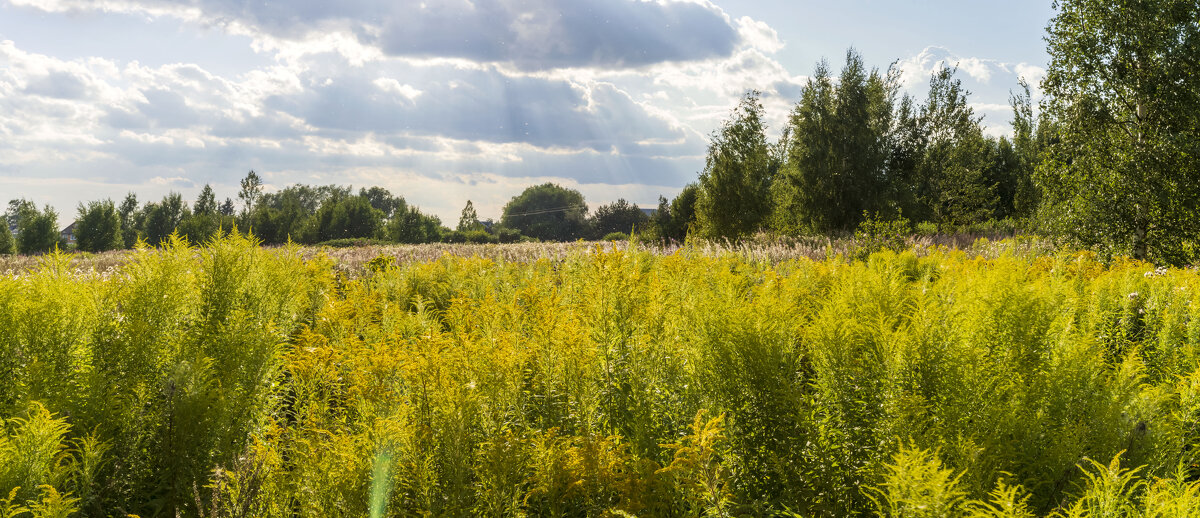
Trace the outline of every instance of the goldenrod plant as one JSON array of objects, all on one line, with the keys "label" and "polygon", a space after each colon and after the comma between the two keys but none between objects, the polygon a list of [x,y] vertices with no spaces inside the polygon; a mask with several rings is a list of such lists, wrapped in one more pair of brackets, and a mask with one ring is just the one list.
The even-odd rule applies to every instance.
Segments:
[{"label": "goldenrod plant", "polygon": [[840,253],[806,254],[779,243],[646,248],[631,243],[480,248],[474,257],[449,248],[322,251],[294,247],[264,248],[246,235],[222,234],[198,245],[176,236],[160,248],[142,248],[96,269],[54,252],[0,276],[0,516],[11,518],[50,516],[257,517],[494,516],[500,517],[921,516],[974,517],[1083,516],[1193,516],[1200,498],[1200,276],[1196,271],[1073,252],[1050,252],[1022,240],[980,242],[964,251],[928,245],[855,257]]}]

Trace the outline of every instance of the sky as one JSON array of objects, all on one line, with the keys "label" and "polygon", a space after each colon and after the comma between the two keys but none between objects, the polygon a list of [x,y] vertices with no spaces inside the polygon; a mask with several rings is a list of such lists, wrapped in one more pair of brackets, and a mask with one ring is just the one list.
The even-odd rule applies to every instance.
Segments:
[{"label": "sky", "polygon": [[873,68],[898,67],[903,90],[923,99],[931,72],[943,63],[955,67],[989,135],[1010,134],[1009,96],[1023,77],[1036,88],[1048,61],[1042,36],[1053,11],[1050,1],[906,0],[340,0],[0,0],[0,199],[26,198],[55,207],[63,224],[73,220],[79,203],[137,193],[140,202],[156,201],[174,190],[190,201],[209,183],[221,198],[237,196],[239,180],[254,169],[272,191],[295,183],[382,186],[452,225],[469,198],[482,218],[499,218],[504,204],[530,185],[552,182],[581,191],[592,208],[621,198],[652,208],[660,195],[672,198],[702,170],[709,138],[748,89],[761,91],[770,135],[777,135],[817,62],[825,58],[836,75],[851,47]]}]

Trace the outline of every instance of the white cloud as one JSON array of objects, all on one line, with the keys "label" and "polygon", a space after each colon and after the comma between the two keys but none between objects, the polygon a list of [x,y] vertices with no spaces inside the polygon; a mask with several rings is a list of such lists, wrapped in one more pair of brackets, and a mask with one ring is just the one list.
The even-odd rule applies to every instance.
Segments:
[{"label": "white cloud", "polygon": [[784,47],[784,43],[779,37],[778,33],[766,23],[744,16],[738,20],[738,31],[743,41],[749,46],[760,50],[767,53],[776,53]]},{"label": "white cloud", "polygon": [[958,68],[966,73],[975,80],[982,83],[987,83],[991,78],[993,67],[998,67],[998,65],[978,58],[962,58],[957,63]]},{"label": "white cloud", "polygon": [[1010,65],[997,60],[975,57],[966,57],[957,55],[942,47],[931,46],[924,49],[916,55],[899,61],[897,65],[901,72],[901,82],[907,88],[912,89],[920,85],[926,84],[932,74],[943,67],[956,68],[980,84],[988,84],[994,75],[1011,75]]},{"label": "white cloud", "polygon": [[1041,82],[1045,77],[1047,72],[1045,68],[1038,66],[1025,63],[1015,65],[1014,70],[1017,76],[1024,79],[1030,86],[1031,94],[1035,101],[1041,98],[1043,94],[1040,86]]},{"label": "white cloud", "polygon": [[[492,0],[429,2],[424,6],[363,0],[230,3],[226,0],[10,0],[10,4],[57,14],[61,24],[78,14],[121,13],[190,30],[251,37],[250,46],[268,62],[237,69],[190,63],[186,52],[170,64],[96,58],[64,59],[25,51],[10,41],[0,46],[0,174],[38,174],[59,189],[21,187],[21,192],[71,208],[76,201],[137,191],[146,202],[175,189],[192,199],[201,184],[214,183],[222,197],[236,192],[237,181],[249,168],[270,176],[272,183],[349,183],[385,186],[444,216],[454,216],[468,197],[497,217],[502,204],[529,184],[552,181],[580,188],[594,205],[622,197],[644,204],[654,204],[658,194],[673,195],[702,168],[706,134],[724,118],[745,90],[762,89],[772,131],[778,131],[805,78],[792,75],[774,56],[785,44],[770,25],[745,17],[735,20],[711,2],[656,0]],[[447,18],[454,7],[469,10],[469,16]]]},{"label": "white cloud", "polygon": [[401,84],[398,80],[391,78],[378,78],[371,83],[381,90],[398,95],[411,102],[416,100],[423,92],[407,84]]},{"label": "white cloud", "polygon": [[1006,113],[1011,111],[1011,105],[998,103],[986,103],[972,102],[967,104],[974,112],[995,112]]},{"label": "white cloud", "polygon": [[[667,62],[698,60],[727,55],[740,45],[741,31],[722,10],[709,2],[621,0],[573,0],[565,3],[553,0],[448,0],[427,3],[415,9],[410,2],[295,0],[287,2],[230,2],[226,0],[194,0],[186,4],[168,0],[10,0],[15,5],[59,13],[90,11],[145,14],[153,17],[168,16],[192,22],[220,26],[231,32],[255,37],[259,49],[279,51],[285,56],[331,51],[341,52],[355,67],[385,55],[407,57],[459,58],[477,62],[513,63],[522,70],[581,67],[621,68]],[[754,27],[748,31],[759,44],[771,46],[769,27]]]}]

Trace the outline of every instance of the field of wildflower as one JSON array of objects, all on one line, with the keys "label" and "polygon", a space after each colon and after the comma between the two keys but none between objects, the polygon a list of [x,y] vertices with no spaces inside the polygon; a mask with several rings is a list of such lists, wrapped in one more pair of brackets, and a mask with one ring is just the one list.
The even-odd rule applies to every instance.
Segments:
[{"label": "field of wildflower", "polygon": [[266,249],[236,234],[198,248],[179,242],[114,256],[50,255],[0,267],[0,517],[285,517],[476,516],[570,517],[831,516],[950,517],[1107,516],[1200,516],[1200,275],[1193,269],[1158,269],[1142,262],[1099,260],[1090,253],[1049,252],[1029,241],[978,242],[959,251],[933,244],[864,250],[828,243],[648,247],[628,243],[318,250],[290,247]]}]

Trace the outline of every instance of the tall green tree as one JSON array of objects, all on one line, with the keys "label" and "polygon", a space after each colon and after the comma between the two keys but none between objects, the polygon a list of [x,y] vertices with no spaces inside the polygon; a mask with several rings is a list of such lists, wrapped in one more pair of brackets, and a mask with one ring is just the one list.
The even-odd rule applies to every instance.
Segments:
[{"label": "tall green tree", "polygon": [[359,196],[365,197],[374,208],[382,212],[385,219],[392,217],[395,212],[406,204],[403,197],[393,195],[390,191],[382,187],[376,186],[367,189],[360,189]]},{"label": "tall green tree", "polygon": [[836,90],[826,61],[822,60],[806,83],[799,100],[789,117],[789,122],[782,139],[785,150],[784,164],[772,188],[774,201],[772,225],[777,231],[793,234],[809,231],[823,231],[833,226],[828,210],[837,192],[833,181],[837,163],[834,145],[836,134],[834,115],[836,103]]},{"label": "tall green tree", "polygon": [[232,198],[227,197],[225,201],[221,203],[218,210],[221,215],[226,216],[234,216],[236,211],[234,203]]},{"label": "tall green tree", "polygon": [[461,212],[459,221],[457,227],[457,231],[463,232],[483,230],[483,226],[479,221],[477,213],[471,200],[467,200],[466,204]]},{"label": "tall green tree", "polygon": [[1038,134],[1041,129],[1034,115],[1030,84],[1022,77],[1019,82],[1021,90],[1010,95],[1010,102],[1013,112],[1012,126],[1013,130],[1012,148],[1014,157],[1011,166],[1010,186],[1004,190],[1011,191],[1011,215],[1018,217],[1026,217],[1032,215],[1040,202],[1040,194],[1034,182],[1034,175],[1043,146]]},{"label": "tall green tree", "polygon": [[141,227],[139,206],[136,195],[130,191],[120,205],[117,212],[121,222],[121,231],[123,248],[132,248],[136,245],[139,235],[139,228]]},{"label": "tall green tree", "polygon": [[765,134],[764,111],[757,90],[745,94],[729,118],[712,136],[707,155],[705,168],[699,180],[700,191],[696,204],[696,226],[701,234],[710,238],[737,238],[762,229],[771,210],[770,188],[778,165],[770,153]]},{"label": "tall green tree", "polygon": [[423,214],[417,207],[406,205],[398,209],[388,223],[386,229],[386,235],[389,240],[401,243],[412,244],[435,242],[441,239],[442,228],[440,219],[435,216]]},{"label": "tall green tree", "polygon": [[17,246],[19,253],[27,255],[42,254],[53,250],[59,242],[60,233],[57,224],[57,214],[48,204],[42,211],[35,209],[30,210],[26,209],[20,219],[17,241]]},{"label": "tall green tree", "polygon": [[676,239],[677,227],[671,213],[670,201],[665,197],[660,195],[658,205],[653,215],[648,222],[651,229],[651,236],[655,239],[663,240]]},{"label": "tall green tree", "polygon": [[7,225],[5,225],[0,231],[0,255],[13,255],[16,251],[16,246],[14,237]]},{"label": "tall green tree", "polygon": [[896,75],[885,76],[877,69],[867,70],[860,54],[851,48],[846,55],[846,61],[839,78],[833,123],[836,137],[834,181],[837,191],[830,208],[830,221],[833,228],[849,230],[858,226],[864,212],[877,212],[883,209],[886,201],[885,176],[889,150],[888,141],[891,127],[892,105],[897,88]]},{"label": "tall green tree", "polygon": [[698,183],[689,183],[681,191],[671,202],[670,209],[674,232],[671,237],[678,240],[683,240],[691,233],[695,223],[696,205],[700,189]]},{"label": "tall green tree", "polygon": [[5,214],[5,219],[9,227],[15,228],[19,227],[20,221],[24,216],[37,213],[37,207],[32,201],[25,199],[11,199],[8,204]]},{"label": "tall green tree", "polygon": [[210,185],[206,184],[192,207],[191,215],[181,221],[177,229],[180,235],[186,237],[190,243],[206,243],[223,230],[227,231],[232,230],[234,223],[233,219],[220,213],[214,192]]},{"label": "tall green tree", "polygon": [[149,244],[156,246],[167,240],[177,229],[183,221],[191,215],[189,209],[179,193],[171,192],[158,203],[148,203],[144,209],[145,218],[143,224],[143,236]]},{"label": "tall green tree", "polygon": [[853,230],[857,226],[864,212],[878,212],[887,208],[891,199],[888,190],[887,170],[892,130],[893,107],[898,84],[894,72],[885,76],[876,69],[868,71],[860,54],[850,48],[846,56],[846,62],[835,85],[826,63],[822,61],[806,85],[801,98],[791,115],[782,143],[783,167],[773,189],[775,204],[773,227],[788,234],[809,231]]},{"label": "tall green tree", "polygon": [[194,215],[206,215],[215,214],[219,211],[213,190],[210,184],[205,184],[202,190],[192,208]]},{"label": "tall green tree", "polygon": [[930,221],[950,228],[988,220],[995,212],[994,186],[986,175],[989,165],[989,142],[983,134],[980,117],[976,116],[968,102],[969,93],[955,77],[957,69],[942,67],[931,76],[928,96],[923,104],[915,106],[907,99],[902,102],[897,118],[896,141],[889,170],[904,216],[916,221]]},{"label": "tall green tree", "polygon": [[527,188],[508,202],[503,209],[501,224],[505,227],[517,229],[524,235],[547,241],[569,241],[586,237],[588,208],[582,194],[576,190],[562,187],[552,182]]},{"label": "tall green tree", "polygon": [[1196,254],[1189,249],[1200,237],[1200,145],[1200,4],[1192,0],[1059,0],[1046,38],[1051,59],[1042,87],[1046,95],[1043,108],[1055,121],[1057,141],[1048,151],[1039,169],[1039,179],[1059,228],[1083,242],[1153,261],[1175,263],[1190,261]]},{"label": "tall green tree", "polygon": [[263,186],[262,181],[255,171],[250,170],[247,175],[240,182],[240,190],[237,197],[243,202],[243,217],[248,219],[260,197],[262,196]]},{"label": "tall green tree", "polygon": [[99,252],[122,248],[124,244],[121,225],[121,218],[112,199],[89,202],[86,206],[81,203],[78,207],[78,212],[75,230],[76,241],[78,249],[87,252]]},{"label": "tall green tree", "polygon": [[326,203],[317,212],[313,223],[315,232],[315,241],[320,242],[338,239],[357,238],[373,238],[378,237],[382,228],[383,213],[371,205],[370,200],[362,196],[352,196]]},{"label": "tall green tree", "polygon": [[619,232],[628,234],[642,230],[649,221],[648,216],[635,204],[631,204],[622,198],[615,202],[598,207],[591,220],[592,233],[594,237],[599,238],[611,233]]}]

